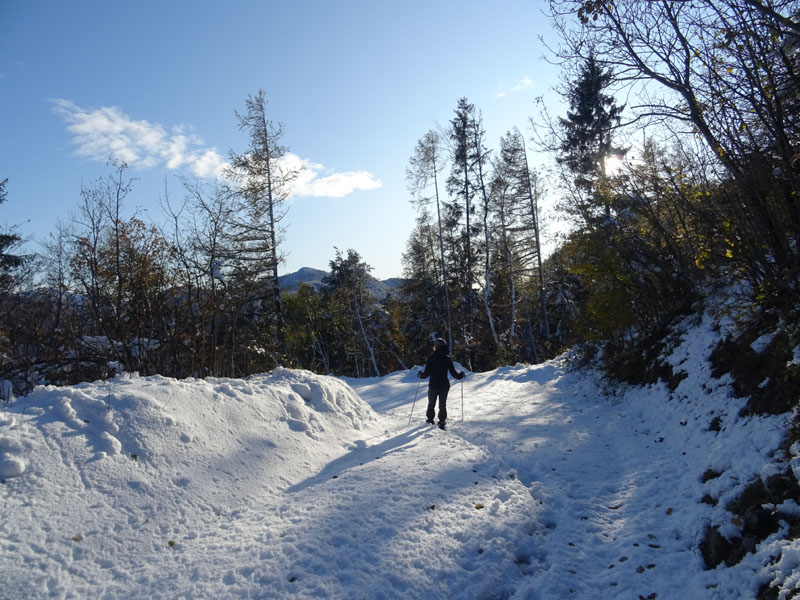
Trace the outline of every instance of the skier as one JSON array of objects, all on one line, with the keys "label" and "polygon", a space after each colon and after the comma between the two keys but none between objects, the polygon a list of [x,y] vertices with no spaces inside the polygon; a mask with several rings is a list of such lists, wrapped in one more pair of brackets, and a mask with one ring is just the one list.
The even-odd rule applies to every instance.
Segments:
[{"label": "skier", "polygon": [[420,379],[430,378],[428,392],[427,423],[433,424],[434,420],[437,397],[439,402],[438,425],[440,429],[444,430],[447,416],[446,402],[450,386],[448,371],[458,380],[463,379],[466,374],[462,371],[456,371],[452,359],[449,355],[447,343],[442,338],[437,338],[434,343],[434,351],[427,360],[424,370],[417,374]]}]

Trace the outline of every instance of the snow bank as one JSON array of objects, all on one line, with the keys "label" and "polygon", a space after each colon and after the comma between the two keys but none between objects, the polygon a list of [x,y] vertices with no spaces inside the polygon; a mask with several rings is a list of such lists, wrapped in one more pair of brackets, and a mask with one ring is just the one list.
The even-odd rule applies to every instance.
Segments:
[{"label": "snow bank", "polygon": [[[4,565],[2,598],[43,597],[102,597],[103,581],[118,579],[125,582],[110,596],[135,595],[134,574],[149,570],[148,562],[185,540],[202,535],[226,540],[231,535],[215,530],[224,526],[226,516],[246,513],[285,489],[314,475],[327,463],[347,452],[355,440],[380,431],[381,418],[342,381],[301,371],[278,370],[270,374],[246,379],[173,380],[161,377],[120,376],[112,381],[84,384],[66,388],[44,387],[13,403],[0,423],[0,475],[5,515],[0,530],[0,553]],[[146,597],[158,597],[158,589],[141,592]]]}]

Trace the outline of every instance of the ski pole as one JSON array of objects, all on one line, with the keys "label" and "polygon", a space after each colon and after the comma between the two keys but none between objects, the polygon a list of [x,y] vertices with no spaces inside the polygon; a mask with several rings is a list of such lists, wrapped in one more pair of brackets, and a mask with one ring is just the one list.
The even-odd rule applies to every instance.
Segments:
[{"label": "ski pole", "polygon": [[463,378],[461,381],[461,403],[462,413],[461,420],[463,423],[464,419],[464,401],[463,382]]},{"label": "ski pole", "polygon": [[416,401],[419,389],[421,382],[421,380],[419,380],[417,385],[416,388],[414,401],[412,405],[411,413],[409,417],[409,425],[411,424],[414,408]]}]

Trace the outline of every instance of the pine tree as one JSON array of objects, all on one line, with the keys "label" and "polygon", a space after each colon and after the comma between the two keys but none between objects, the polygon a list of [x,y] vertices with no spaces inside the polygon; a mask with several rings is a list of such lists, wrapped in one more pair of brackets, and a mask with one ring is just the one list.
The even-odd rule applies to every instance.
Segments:
[{"label": "pine tree", "polygon": [[541,232],[539,218],[539,200],[543,192],[540,175],[529,166],[525,141],[519,130],[505,134],[501,140],[500,151],[500,158],[497,162],[496,171],[497,176],[507,188],[508,215],[509,227],[516,233],[522,235],[519,252],[521,266],[526,269],[535,270],[538,286],[541,323],[541,332],[546,340],[550,338],[550,330],[543,267],[543,258],[541,248]]},{"label": "pine tree", "polygon": [[[10,253],[21,241],[20,236],[14,233],[8,232],[0,232],[0,289],[4,290],[8,288],[13,278],[12,277],[14,270],[21,266],[23,262],[22,256]],[[7,192],[6,187],[8,179],[0,180],[0,204],[4,203],[7,199]]]},{"label": "pine tree", "polygon": [[447,268],[445,258],[441,203],[439,194],[438,173],[443,166],[443,161],[440,156],[442,140],[437,132],[431,130],[420,139],[409,162],[406,174],[412,192],[420,205],[424,206],[432,199],[425,195],[428,188],[432,182],[436,209],[436,213],[442,282],[441,286],[446,315],[446,321],[448,344],[452,349],[452,329],[448,283]]},{"label": "pine tree", "polygon": [[442,326],[450,312],[450,306],[445,304],[446,298],[442,292],[442,257],[440,250],[441,233],[437,235],[437,226],[433,221],[429,212],[424,208],[417,219],[416,226],[409,237],[403,257],[404,277],[401,294],[403,307],[401,320],[403,333],[407,343],[415,353],[423,348],[428,349],[430,335],[435,332],[440,337]]},{"label": "pine tree", "polygon": [[460,210],[454,205],[449,210],[452,219],[460,212],[465,217],[466,221],[462,236],[463,242],[463,265],[461,269],[460,296],[465,299],[466,309],[464,335],[468,353],[468,361],[471,369],[473,356],[474,314],[473,304],[474,262],[472,245],[473,229],[471,218],[474,212],[473,200],[476,190],[471,171],[472,164],[475,158],[472,148],[475,123],[475,106],[469,103],[466,98],[461,98],[458,102],[454,117],[450,122],[449,136],[451,147],[451,172],[447,182],[448,193],[458,201],[454,204],[460,204]]},{"label": "pine tree", "polygon": [[[230,178],[238,183],[238,196],[241,202],[240,212],[234,226],[238,252],[240,282],[256,284],[249,299],[253,319],[274,324],[270,337],[275,340],[275,363],[281,364],[286,353],[284,321],[278,275],[278,269],[281,258],[278,251],[281,233],[279,225],[284,215],[283,205],[290,192],[290,184],[296,178],[297,172],[287,168],[282,160],[288,150],[279,143],[283,133],[283,127],[267,119],[267,101],[264,91],[260,90],[256,95],[247,97],[245,113],[236,113],[240,128],[249,134],[250,143],[246,151],[241,154],[230,151],[231,164],[227,173]],[[272,301],[272,314],[262,314],[261,302],[269,302],[268,297]],[[261,287],[269,289],[268,293],[260,292]]]},{"label": "pine tree", "polygon": [[615,99],[605,91],[613,80],[613,73],[610,69],[604,70],[591,53],[582,66],[577,78],[569,88],[566,94],[569,106],[566,118],[559,119],[563,135],[559,147],[558,162],[568,169],[568,177],[572,177],[576,191],[573,207],[586,224],[594,224],[597,219],[610,216],[610,202],[600,194],[599,183],[605,176],[604,162],[613,150],[613,130],[619,124],[624,106],[617,106]]},{"label": "pine tree", "polygon": [[[14,317],[18,284],[17,274],[24,262],[23,258],[13,252],[21,242],[20,236],[10,231],[2,231],[0,235],[0,357],[3,363],[7,362],[7,357],[14,345],[14,339],[13,330],[19,328]],[[8,180],[4,179],[0,183],[0,204],[6,201],[7,197],[6,185]],[[24,327],[26,331],[31,327]]]},{"label": "pine tree", "polygon": [[470,161],[470,169],[482,211],[483,250],[484,258],[484,277],[483,292],[484,308],[494,347],[502,354],[502,344],[497,334],[492,307],[492,232],[491,219],[493,208],[487,182],[489,177],[490,157],[490,151],[486,148],[484,143],[485,133],[480,114],[473,111],[470,132],[468,153]]},{"label": "pine tree", "polygon": [[[375,376],[381,375],[374,349],[374,338],[368,330],[372,309],[371,305],[373,301],[366,289],[367,277],[371,269],[367,263],[362,261],[359,253],[352,249],[348,250],[347,257],[343,256],[340,250],[336,249],[336,258],[329,263],[330,269],[330,275],[323,280],[328,288],[328,293],[334,297],[333,302],[341,301],[344,306],[345,312],[349,313],[349,323],[344,324],[345,335],[349,336],[357,330],[364,348],[368,354]],[[353,343],[353,351],[356,356],[356,377],[361,375],[359,367],[357,345]]]}]

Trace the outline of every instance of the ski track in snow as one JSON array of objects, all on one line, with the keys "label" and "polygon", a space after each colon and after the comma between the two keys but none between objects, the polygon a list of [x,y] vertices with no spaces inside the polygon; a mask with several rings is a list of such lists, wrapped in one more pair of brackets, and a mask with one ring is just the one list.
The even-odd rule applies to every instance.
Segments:
[{"label": "ski track in snow", "polygon": [[[756,474],[769,475],[768,459],[779,444],[783,417],[744,419],[737,416],[743,400],[731,398],[727,380],[710,380],[705,357],[718,335],[709,319],[688,331],[669,359],[689,374],[672,394],[663,385],[607,391],[596,374],[569,370],[565,359],[471,375],[451,388],[447,432],[424,424],[426,394],[413,369],[374,379],[335,379],[287,369],[245,380],[178,380],[135,376],[65,388],[44,387],[13,403],[0,420],[0,526],[1,598],[307,598],[533,600],[659,598],[750,598],[764,581],[800,579],[800,553],[794,543],[772,536],[734,568],[705,571],[698,549],[698,536],[709,523],[736,534],[724,507]],[[721,475],[702,484],[701,475],[711,467]],[[712,417],[721,417],[721,432],[708,431]],[[718,506],[699,502],[708,493]]]}]

